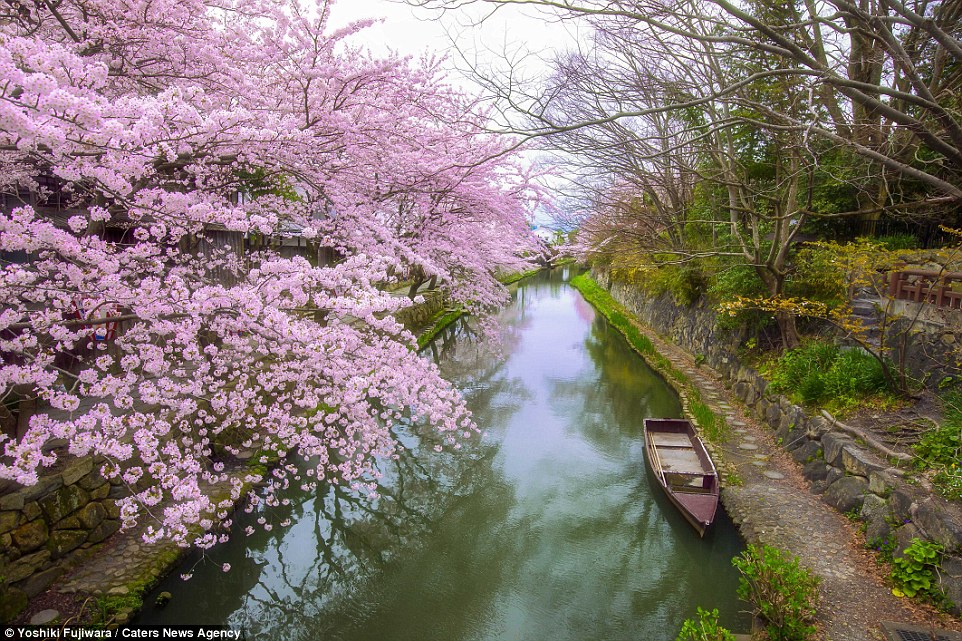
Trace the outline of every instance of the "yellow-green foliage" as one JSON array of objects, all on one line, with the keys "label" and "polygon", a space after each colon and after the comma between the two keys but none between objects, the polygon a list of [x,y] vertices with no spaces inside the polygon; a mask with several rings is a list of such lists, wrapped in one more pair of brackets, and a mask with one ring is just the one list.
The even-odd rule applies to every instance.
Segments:
[{"label": "yellow-green foliage", "polygon": [[697,618],[692,618],[685,621],[676,641],[734,641],[734,637],[731,632],[719,624],[719,613],[716,608],[710,611],[697,607]]}]

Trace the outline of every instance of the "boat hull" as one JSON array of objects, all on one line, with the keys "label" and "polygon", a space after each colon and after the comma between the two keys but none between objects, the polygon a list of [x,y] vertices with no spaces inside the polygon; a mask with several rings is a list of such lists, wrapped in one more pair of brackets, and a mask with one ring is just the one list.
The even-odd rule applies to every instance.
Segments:
[{"label": "boat hull", "polygon": [[689,421],[681,419],[645,419],[644,427],[647,463],[656,480],[672,503],[702,537],[715,519],[720,494],[717,472],[708,452]]}]

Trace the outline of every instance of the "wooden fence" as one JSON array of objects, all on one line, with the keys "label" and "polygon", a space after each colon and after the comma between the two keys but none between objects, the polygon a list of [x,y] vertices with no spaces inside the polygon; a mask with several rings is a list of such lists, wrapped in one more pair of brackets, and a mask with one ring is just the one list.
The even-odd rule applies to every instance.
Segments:
[{"label": "wooden fence", "polygon": [[962,272],[945,272],[930,270],[903,270],[890,273],[888,277],[888,294],[894,299],[930,304],[938,308],[958,310],[962,309]]}]

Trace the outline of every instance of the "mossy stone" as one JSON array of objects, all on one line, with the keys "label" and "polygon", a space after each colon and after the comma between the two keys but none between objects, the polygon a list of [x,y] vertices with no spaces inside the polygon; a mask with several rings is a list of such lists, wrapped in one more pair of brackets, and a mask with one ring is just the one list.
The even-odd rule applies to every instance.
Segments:
[{"label": "mossy stone", "polygon": [[65,573],[65,569],[54,564],[54,566],[40,572],[34,574],[17,586],[24,591],[29,598],[33,598],[45,590]]},{"label": "mossy stone", "polygon": [[62,473],[63,483],[69,486],[79,481],[93,470],[93,460],[87,456],[85,458],[73,461],[67,467]]},{"label": "mossy stone", "polygon": [[42,546],[48,540],[48,528],[46,523],[43,519],[39,519],[26,523],[12,533],[14,543],[22,553],[30,552]]},{"label": "mossy stone", "polygon": [[92,530],[87,540],[91,543],[98,543],[104,540],[108,537],[116,532],[120,529],[120,524],[118,520],[106,519],[100,523],[97,527]]},{"label": "mossy stone", "polygon": [[40,517],[42,513],[38,501],[33,501],[24,505],[23,511],[24,517],[26,521],[31,521]]},{"label": "mossy stone", "polygon": [[47,550],[42,550],[38,552],[24,556],[9,565],[4,571],[4,576],[7,582],[14,583],[27,578],[38,571],[42,569],[47,562],[51,557],[51,553]]},{"label": "mossy stone", "polygon": [[62,488],[52,495],[40,500],[40,507],[51,523],[56,523],[79,509],[90,501],[90,494],[77,485],[70,485]]},{"label": "mossy stone", "polygon": [[843,476],[829,486],[825,494],[825,500],[839,511],[843,513],[848,513],[854,510],[860,510],[863,504],[865,496],[869,493],[867,480],[857,476]]},{"label": "mossy stone", "polygon": [[5,533],[16,529],[20,521],[20,513],[16,511],[4,511],[0,513],[0,533]]},{"label": "mossy stone", "polygon": [[28,604],[28,597],[23,591],[15,588],[9,588],[0,595],[0,622],[9,623],[25,610]]},{"label": "mossy stone", "polygon": [[111,491],[111,485],[105,483],[89,491],[92,500],[99,500],[106,499],[109,495]]},{"label": "mossy stone", "polygon": [[106,516],[106,509],[98,502],[90,502],[77,513],[77,517],[84,529],[92,530],[104,520]]},{"label": "mossy stone", "polygon": [[47,543],[48,548],[52,554],[52,558],[56,559],[77,548],[87,540],[89,533],[85,530],[56,530],[51,534]]},{"label": "mossy stone", "polygon": [[23,509],[25,501],[23,492],[17,491],[0,497],[0,510],[19,510]]},{"label": "mossy stone", "polygon": [[114,499],[107,499],[102,502],[106,512],[107,518],[112,519],[119,519],[120,515],[120,508]]},{"label": "mossy stone", "polygon": [[53,493],[63,486],[63,480],[61,475],[56,475],[39,479],[37,483],[27,487],[22,490],[25,502],[35,501],[43,498]]}]

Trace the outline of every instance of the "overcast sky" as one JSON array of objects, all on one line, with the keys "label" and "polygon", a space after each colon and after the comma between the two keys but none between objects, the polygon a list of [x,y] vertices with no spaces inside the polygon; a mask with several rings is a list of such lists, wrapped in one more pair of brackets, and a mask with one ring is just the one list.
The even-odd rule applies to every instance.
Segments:
[{"label": "overcast sky", "polygon": [[[451,79],[471,91],[477,91],[478,86],[472,83],[466,69],[468,64],[482,68],[506,69],[505,52],[514,61],[522,60],[521,66],[523,77],[533,82],[548,69],[546,62],[556,53],[573,46],[577,39],[576,23],[561,24],[532,9],[515,6],[502,7],[491,16],[491,8],[480,3],[469,10],[448,12],[442,15],[393,0],[338,0],[333,7],[331,18],[332,26],[341,27],[353,21],[371,18],[384,18],[383,22],[370,27],[359,33],[354,41],[364,43],[377,55],[391,50],[403,55],[417,56],[426,53],[448,55],[447,67],[453,71]],[[560,189],[561,177],[546,178],[547,184],[554,190]],[[538,224],[550,224],[549,216],[539,211],[535,219]],[[538,152],[523,154],[532,162],[537,162]]]},{"label": "overcast sky", "polygon": [[457,44],[457,49],[471,61],[486,65],[496,65],[505,50],[511,58],[525,57],[525,67],[532,75],[543,71],[545,67],[538,59],[550,58],[554,51],[563,50],[574,41],[572,26],[549,21],[535,9],[516,6],[504,6],[493,12],[491,6],[482,3],[456,11],[450,11],[443,14],[411,6],[400,0],[336,0],[332,12],[332,25],[341,26],[355,20],[370,18],[384,18],[383,22],[367,29],[357,37],[377,53],[383,53],[390,49],[405,55],[417,56],[425,52],[447,54],[452,68],[464,69],[465,65],[452,47],[452,40]]}]

